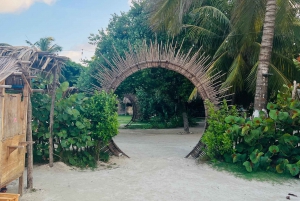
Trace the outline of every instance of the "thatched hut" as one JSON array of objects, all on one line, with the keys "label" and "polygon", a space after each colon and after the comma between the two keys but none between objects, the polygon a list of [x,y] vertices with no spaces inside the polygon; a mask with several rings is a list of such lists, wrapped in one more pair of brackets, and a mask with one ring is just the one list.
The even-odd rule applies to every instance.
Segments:
[{"label": "thatched hut", "polygon": [[19,177],[19,193],[22,194],[23,184],[23,173],[25,166],[25,158],[26,148],[27,146],[28,162],[28,179],[30,180],[32,169],[32,154],[31,117],[27,114],[31,114],[30,94],[36,90],[31,89],[30,82],[32,76],[41,71],[47,71],[56,73],[56,69],[60,67],[68,58],[58,56],[48,52],[43,52],[31,47],[0,46],[0,189]]}]

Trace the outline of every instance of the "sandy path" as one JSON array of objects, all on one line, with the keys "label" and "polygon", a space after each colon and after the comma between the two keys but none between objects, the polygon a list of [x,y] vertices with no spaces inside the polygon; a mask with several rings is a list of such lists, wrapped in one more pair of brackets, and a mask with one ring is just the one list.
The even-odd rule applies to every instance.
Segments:
[{"label": "sandy path", "polygon": [[[202,200],[206,201],[223,200],[233,201],[238,200],[286,200],[287,193],[292,193],[297,194],[300,198],[300,181],[291,182],[283,184],[273,184],[265,182],[249,181],[237,178],[225,172],[219,172],[206,165],[197,165],[193,159],[185,159],[184,157],[193,147],[200,138],[201,129],[193,130],[193,134],[187,135],[180,135],[181,129],[161,130],[122,130],[115,140],[120,148],[131,157],[130,159],[124,158],[113,158],[110,165],[103,165],[95,171],[87,170],[82,171],[73,169],[61,163],[56,163],[54,168],[50,168],[46,165],[34,167],[34,185],[37,190],[36,192],[26,192],[21,201],[102,201],[113,201],[117,200],[124,201],[179,201]],[[16,182],[9,186],[9,191],[17,193]],[[291,200],[300,200],[299,198],[291,197]]]}]

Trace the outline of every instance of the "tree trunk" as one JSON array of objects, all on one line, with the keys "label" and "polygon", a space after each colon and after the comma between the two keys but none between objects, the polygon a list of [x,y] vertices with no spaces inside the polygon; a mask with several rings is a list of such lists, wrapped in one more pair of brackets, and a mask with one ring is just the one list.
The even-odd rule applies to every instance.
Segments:
[{"label": "tree trunk", "polygon": [[[33,174],[32,176],[33,170],[33,151],[32,146],[33,148],[32,139],[32,110],[31,95],[32,94],[28,93],[28,101],[27,120],[27,142],[29,142],[29,144],[27,146],[27,189],[32,189],[33,187]],[[30,79],[28,82],[30,83]]]},{"label": "tree trunk", "polygon": [[267,0],[266,9],[266,13],[264,22],[263,33],[260,52],[257,76],[256,84],[256,88],[254,104],[254,111],[253,116],[258,116],[260,111],[264,109],[266,109],[267,100],[268,84],[269,66],[271,58],[273,44],[274,32],[275,23],[276,9],[276,0]]},{"label": "tree trunk", "polygon": [[188,117],[186,109],[186,105],[184,103],[183,106],[183,111],[182,115],[183,117],[184,131],[186,134],[190,133],[189,130],[189,126]]},{"label": "tree trunk", "polygon": [[52,167],[53,167],[53,152],[54,154],[53,148],[54,150],[53,141],[53,133],[54,115],[55,99],[56,95],[57,79],[57,67],[54,67],[54,74],[52,88],[52,96],[50,114],[49,130],[50,134],[49,141],[49,166]]}]

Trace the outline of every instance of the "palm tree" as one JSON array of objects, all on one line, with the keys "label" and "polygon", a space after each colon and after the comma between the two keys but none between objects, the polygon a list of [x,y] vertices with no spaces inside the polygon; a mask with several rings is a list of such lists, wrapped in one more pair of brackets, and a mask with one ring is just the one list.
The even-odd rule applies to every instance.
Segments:
[{"label": "palm tree", "polygon": [[38,50],[51,52],[52,53],[56,53],[62,51],[62,47],[56,44],[51,44],[54,42],[54,38],[52,37],[43,37],[45,38],[40,38],[39,41],[38,41],[34,43],[29,42],[31,41],[26,40],[26,43],[33,47],[37,48]]},{"label": "palm tree", "polygon": [[[188,29],[188,36],[195,41],[199,42],[210,55],[212,55],[213,62],[209,69],[211,73],[222,71],[228,73],[222,87],[232,86],[231,91],[236,93],[245,91],[245,89],[254,94],[255,89],[261,38],[267,0],[236,0],[232,1],[214,0],[204,0],[197,4],[193,2],[189,4],[182,4],[183,0],[169,1],[171,0],[160,0],[161,4],[157,4],[162,7],[156,11],[152,16],[151,21],[155,30],[176,26],[176,23],[170,22],[172,19],[175,21],[181,18],[182,12],[176,13],[181,9],[177,6],[186,5],[181,7],[188,11],[189,19],[177,24],[179,27]],[[299,74],[295,66],[292,61],[293,55],[292,56],[293,44],[300,40],[295,30],[299,29],[299,24],[294,22],[300,22],[294,17],[296,16],[294,0],[277,0],[277,7],[274,46],[270,68],[270,72],[274,74],[270,79],[272,89],[279,89],[283,83],[287,84]],[[166,2],[172,2],[176,5],[165,7]],[[193,5],[190,10],[186,9],[188,5]],[[169,30],[179,30],[171,27]],[[169,13],[173,16],[168,17]]]},{"label": "palm tree", "polygon": [[267,1],[266,10],[262,39],[262,41],[260,51],[258,68],[256,84],[256,90],[254,104],[254,116],[259,116],[259,111],[263,110],[261,109],[266,109],[267,100],[268,84],[268,79],[269,67],[272,51],[275,25],[276,13],[276,0],[269,0]]}]

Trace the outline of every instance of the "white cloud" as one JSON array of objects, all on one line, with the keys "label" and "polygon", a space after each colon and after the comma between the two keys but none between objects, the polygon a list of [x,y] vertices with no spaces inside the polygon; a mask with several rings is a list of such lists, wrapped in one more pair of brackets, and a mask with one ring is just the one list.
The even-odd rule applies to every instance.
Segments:
[{"label": "white cloud", "polygon": [[64,56],[69,57],[72,61],[83,64],[82,63],[82,60],[90,60],[92,56],[94,56],[96,46],[87,43],[81,44],[80,44],[73,47],[69,50],[64,50],[58,54],[61,56]]},{"label": "white cloud", "polygon": [[128,0],[128,3],[131,7],[133,5],[132,2],[132,0]]},{"label": "white cloud", "polygon": [[42,2],[47,4],[50,5],[56,2],[56,0],[0,0],[0,13],[10,13],[19,12],[27,9],[36,2]]}]

